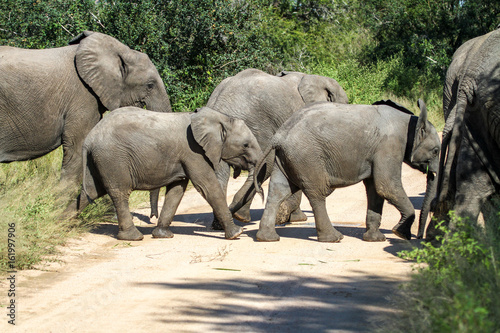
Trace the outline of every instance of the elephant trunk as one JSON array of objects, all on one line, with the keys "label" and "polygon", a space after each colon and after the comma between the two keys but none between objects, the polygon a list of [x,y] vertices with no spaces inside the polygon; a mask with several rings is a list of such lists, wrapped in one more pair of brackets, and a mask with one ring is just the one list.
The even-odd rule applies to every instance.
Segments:
[{"label": "elephant trunk", "polygon": [[[426,190],[421,210],[419,218],[419,224],[418,228],[417,239],[423,238],[425,227],[432,203],[436,195],[437,191],[438,178],[434,171],[430,170],[437,170],[437,166],[430,167],[430,169],[427,173],[427,179]],[[437,164],[437,158],[432,164]]]},{"label": "elephant trunk", "polygon": [[146,108],[149,110],[160,112],[172,112],[170,100],[163,83],[161,83],[162,85],[159,89],[152,94],[147,100],[146,98]]},{"label": "elephant trunk", "polygon": [[258,181],[258,176],[260,172],[261,169],[265,163],[267,156],[275,149],[271,144],[263,153],[261,159],[257,163],[253,171],[253,178],[254,188],[257,193],[262,197],[262,201],[264,201],[264,193]]},{"label": "elephant trunk", "polygon": [[153,102],[146,103],[146,108],[149,110],[160,112],[172,112],[170,101],[167,95],[163,98],[158,100],[156,100]]}]

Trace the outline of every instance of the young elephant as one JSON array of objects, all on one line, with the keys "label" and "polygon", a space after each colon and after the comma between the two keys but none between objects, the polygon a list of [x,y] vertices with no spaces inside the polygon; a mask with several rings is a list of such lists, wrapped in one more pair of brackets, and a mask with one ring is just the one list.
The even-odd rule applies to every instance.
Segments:
[{"label": "young elephant", "polygon": [[[250,164],[254,165],[262,153],[254,136],[242,120],[231,118],[206,107],[194,113],[156,113],[133,107],[126,107],[109,114],[93,128],[85,140],[83,149],[84,171],[83,189],[80,201],[93,200],[106,194],[110,195],[117,212],[119,228],[118,239],[125,240],[140,240],[144,237],[133,224],[128,202],[130,194],[133,190],[150,190],[167,185],[164,204],[157,225],[152,234],[156,238],[167,238],[174,237],[169,227],[186,188],[189,179],[212,207],[217,218],[222,221],[227,239],[234,239],[242,233],[242,228],[235,225],[227,205],[226,198],[216,177],[214,168],[222,160],[237,168],[248,169]],[[82,203],[80,209],[87,205]]]},{"label": "young elephant", "polygon": [[[288,197],[299,190],[303,191],[312,206],[319,242],[339,242],[344,236],[332,226],[326,210],[325,199],[336,188],[349,186],[363,181],[366,188],[368,203],[366,222],[366,231],[362,238],[367,241],[384,241],[385,237],[379,230],[384,199],[386,199],[400,211],[402,218],[392,231],[403,239],[411,239],[411,226],[415,218],[414,207],[404,191],[401,180],[401,166],[403,162],[423,172],[428,172],[428,180],[427,187],[434,188],[434,174],[437,170],[440,141],[434,126],[426,120],[427,116],[425,105],[419,100],[421,114],[419,118],[413,115],[407,110],[390,101],[378,103],[382,105],[350,105],[330,103],[319,103],[304,108],[286,121],[275,135],[272,142],[272,147],[267,150],[255,169],[254,175],[258,173],[264,159],[271,150],[275,150],[278,168],[274,168],[270,181],[268,198],[256,238],[261,241],[278,241],[279,237],[275,230],[275,221],[279,206]],[[255,187],[259,189],[257,180],[254,176]],[[431,199],[435,195],[427,193]],[[426,198],[426,204],[430,204],[430,200]]]}]

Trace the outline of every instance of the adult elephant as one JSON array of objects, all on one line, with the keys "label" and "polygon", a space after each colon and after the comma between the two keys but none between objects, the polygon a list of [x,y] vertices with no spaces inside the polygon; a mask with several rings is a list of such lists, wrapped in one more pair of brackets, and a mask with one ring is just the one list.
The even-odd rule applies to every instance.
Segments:
[{"label": "adult elephant", "polygon": [[[484,204],[492,194],[497,193],[500,186],[500,60],[500,30],[499,29],[475,38],[464,43],[455,53],[451,64],[448,68],[444,90],[443,108],[446,122],[443,134],[437,195],[433,210],[437,220],[445,219],[448,210],[454,210],[457,216],[470,218],[472,221],[476,221]],[[435,224],[431,223],[427,231],[427,237],[432,239]]]},{"label": "adult elephant", "polygon": [[[348,103],[347,95],[337,81],[328,77],[306,74],[298,72],[282,72],[275,76],[256,69],[247,69],[234,76],[224,79],[216,88],[209,99],[207,106],[229,116],[244,120],[256,138],[262,150],[267,149],[274,134],[283,123],[295,112],[307,104],[323,101],[343,103]],[[256,191],[247,191],[253,187],[252,177],[249,177],[242,188],[238,192],[230,206],[235,218],[244,222],[250,221],[250,203]],[[226,163],[222,163],[217,170],[217,176],[225,192],[229,178],[229,167]],[[275,156],[271,153],[263,167],[263,171],[258,177],[262,181],[270,177]],[[291,220],[301,220],[306,216],[298,209],[292,212]],[[237,211],[234,211],[235,204],[243,200],[247,203]],[[239,170],[235,170],[237,176]]]},{"label": "adult elephant", "polygon": [[122,106],[138,106],[157,111],[171,112],[170,102],[160,75],[147,55],[131,49],[114,38],[101,33],[85,31],[71,41],[69,46],[42,50],[24,49],[4,46],[0,46],[0,163],[28,160],[42,156],[62,145],[64,154],[63,158],[60,183],[61,189],[76,190],[81,182],[82,168],[82,144],[88,132],[96,125],[106,110],[113,110]]}]

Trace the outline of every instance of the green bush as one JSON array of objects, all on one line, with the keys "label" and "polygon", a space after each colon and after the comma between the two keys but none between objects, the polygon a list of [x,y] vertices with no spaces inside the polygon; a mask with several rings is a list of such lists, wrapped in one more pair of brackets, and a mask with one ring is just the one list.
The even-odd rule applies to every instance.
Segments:
[{"label": "green bush", "polygon": [[149,55],[166,84],[174,109],[180,111],[193,110],[192,105],[200,106],[205,103],[211,91],[222,79],[249,67],[266,68],[272,63],[275,56],[275,49],[262,33],[260,13],[252,2],[225,0],[162,1],[158,0],[132,2],[124,0],[116,1],[1,1],[0,6],[0,44],[29,48],[63,47],[83,30],[93,30],[111,35],[130,47]]},{"label": "green bush", "polygon": [[404,312],[390,320],[389,331],[398,332],[496,332],[500,331],[500,274],[500,214],[488,222],[485,229],[462,219],[452,218],[453,232],[441,224],[437,227],[445,235],[439,239],[441,246],[434,246],[429,243],[424,243],[422,248],[402,252],[400,256],[417,262],[416,271],[411,281],[403,286],[398,305]]},{"label": "green bush", "polygon": [[364,53],[364,59],[368,61],[387,59],[403,51],[405,66],[414,67],[434,75],[439,75],[442,79],[456,49],[466,41],[477,36],[482,35],[495,29],[500,11],[500,2],[493,0],[471,0],[467,1],[453,0],[430,0],[426,1],[410,0],[368,0],[363,2],[358,11],[359,15],[365,18],[362,21],[368,29],[372,32],[375,43],[366,46]]}]

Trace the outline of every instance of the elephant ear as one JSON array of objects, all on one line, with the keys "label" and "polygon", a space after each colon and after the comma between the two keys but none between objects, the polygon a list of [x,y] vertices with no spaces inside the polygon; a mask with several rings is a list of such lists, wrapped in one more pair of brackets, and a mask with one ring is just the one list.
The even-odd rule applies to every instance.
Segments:
[{"label": "elephant ear", "polygon": [[306,105],[307,104],[325,101],[341,103],[348,103],[347,95],[337,81],[331,78],[317,75],[304,75],[304,76],[299,84],[298,89]]},{"label": "elephant ear", "polygon": [[100,33],[86,31],[71,41],[72,44],[79,44],[76,52],[75,61],[78,73],[85,83],[88,84],[98,97],[103,105],[109,110],[113,110],[121,106],[121,93],[123,90],[124,80],[127,74],[129,64],[131,60],[131,49],[114,38],[110,36]]},{"label": "elephant ear", "polygon": [[420,109],[420,114],[417,121],[415,133],[415,137],[412,151],[414,152],[419,145],[424,139],[426,137],[427,119],[427,113],[426,106],[423,100],[419,98],[418,103],[418,105]]},{"label": "elephant ear", "polygon": [[205,152],[205,154],[215,168],[219,165],[221,158],[223,144],[225,140],[227,131],[230,125],[232,118],[222,114],[207,107],[200,108],[191,117],[191,126],[194,138],[198,144],[202,147]]}]

